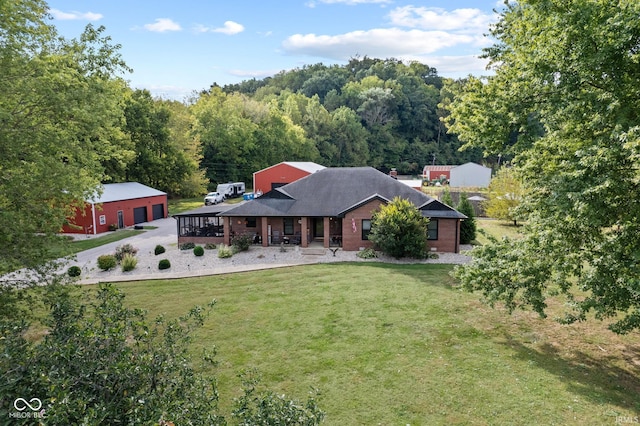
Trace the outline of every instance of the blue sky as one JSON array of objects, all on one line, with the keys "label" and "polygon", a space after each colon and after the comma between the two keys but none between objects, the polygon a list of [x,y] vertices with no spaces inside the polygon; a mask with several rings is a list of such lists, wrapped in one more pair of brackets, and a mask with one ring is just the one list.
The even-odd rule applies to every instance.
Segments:
[{"label": "blue sky", "polygon": [[497,16],[492,10],[501,6],[502,1],[494,0],[443,1],[367,0],[205,0],[48,0],[54,24],[62,35],[69,38],[79,36],[86,25],[104,26],[114,42],[122,45],[121,52],[126,62],[135,72],[126,76],[132,87],[148,89],[156,96],[181,100],[192,92],[207,89],[215,82],[221,85],[236,83],[251,78],[261,79],[279,72],[321,62],[325,64],[345,64],[351,57],[362,56],[420,61],[436,68],[441,76],[452,77],[487,74],[485,62],[477,57],[483,48],[492,44],[484,35]]}]

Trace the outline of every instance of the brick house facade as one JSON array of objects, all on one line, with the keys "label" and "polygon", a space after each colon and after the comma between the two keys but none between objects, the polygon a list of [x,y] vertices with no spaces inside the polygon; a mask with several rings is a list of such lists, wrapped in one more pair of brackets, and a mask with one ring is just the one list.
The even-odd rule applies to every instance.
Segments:
[{"label": "brick house facade", "polygon": [[[260,197],[237,206],[211,206],[177,216],[179,229],[178,238],[179,245],[188,241],[202,243],[220,241],[230,245],[235,235],[249,235],[255,243],[265,246],[281,244],[298,244],[303,247],[317,244],[327,248],[341,246],[343,250],[354,251],[373,246],[366,236],[373,212],[396,197],[407,199],[417,207],[423,216],[430,218],[429,247],[434,250],[444,252],[459,252],[459,224],[466,216],[430,197],[403,184],[383,173],[369,167],[325,168],[301,179],[268,192]],[[204,218],[204,209],[208,209],[209,216]]]}]

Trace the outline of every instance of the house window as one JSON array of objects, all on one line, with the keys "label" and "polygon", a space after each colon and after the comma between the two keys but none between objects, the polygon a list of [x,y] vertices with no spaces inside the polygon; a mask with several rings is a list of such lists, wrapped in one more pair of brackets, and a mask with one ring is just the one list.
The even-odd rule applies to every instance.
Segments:
[{"label": "house window", "polygon": [[246,227],[249,228],[256,228],[257,226],[257,221],[256,217],[247,217],[246,220]]},{"label": "house window", "polygon": [[106,223],[106,215],[100,215],[99,218],[99,224],[101,225],[105,225]]},{"label": "house window", "polygon": [[366,240],[370,239],[368,237],[371,230],[371,220],[369,219],[363,219],[361,228],[362,230],[362,240]]},{"label": "house window", "polygon": [[438,240],[438,219],[430,219],[428,224],[427,233],[427,239],[430,240]]},{"label": "house window", "polygon": [[284,218],[284,234],[287,235],[293,235],[294,233],[294,219],[292,218]]}]

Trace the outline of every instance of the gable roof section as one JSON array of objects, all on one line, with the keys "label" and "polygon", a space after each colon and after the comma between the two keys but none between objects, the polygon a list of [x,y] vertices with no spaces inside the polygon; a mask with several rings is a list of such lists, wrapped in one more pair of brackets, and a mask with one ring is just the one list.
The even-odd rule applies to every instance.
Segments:
[{"label": "gable roof section", "polygon": [[299,162],[285,161],[265,168],[253,173],[255,175],[262,172],[278,166],[284,164],[289,166],[306,172],[311,174],[323,169],[326,167],[314,162]]},{"label": "gable roof section", "polygon": [[[407,199],[416,206],[420,207],[434,201],[431,197],[410,187],[371,167],[346,167],[342,168],[325,168],[296,181],[273,190],[266,194],[221,214],[228,216],[328,216],[339,217],[356,208],[376,198],[387,202],[395,197]],[[464,215],[452,210],[463,219]]]},{"label": "gable roof section", "polygon": [[461,213],[449,206],[435,199],[431,199],[430,201],[419,207],[419,209],[423,217],[438,218],[463,219],[467,219],[467,216]]},{"label": "gable roof section", "polygon": [[127,200],[150,197],[166,195],[166,193],[139,183],[137,182],[128,182],[124,183],[102,184],[102,194],[99,196],[96,194],[86,201],[91,204],[96,204]]}]

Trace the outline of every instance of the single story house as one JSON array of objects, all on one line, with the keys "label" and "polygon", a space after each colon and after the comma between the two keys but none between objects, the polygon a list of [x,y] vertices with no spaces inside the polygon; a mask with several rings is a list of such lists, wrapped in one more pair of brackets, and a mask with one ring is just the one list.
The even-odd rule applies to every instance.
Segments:
[{"label": "single story house", "polygon": [[431,197],[410,187],[371,167],[325,168],[296,181],[276,188],[253,200],[225,209],[220,206],[211,206],[205,213],[204,208],[176,215],[178,222],[178,243],[192,242],[203,244],[209,242],[230,244],[234,235],[250,234],[255,242],[264,246],[284,244],[299,244],[303,247],[317,244],[324,247],[339,246],[346,250],[353,251],[372,246],[368,238],[373,211],[397,197],[407,199],[419,209],[422,215],[429,218],[428,243],[431,250],[445,252],[459,252],[459,237],[460,221],[467,218],[463,214]]},{"label": "single story house", "polygon": [[313,162],[282,162],[253,173],[253,190],[254,194],[262,194],[270,191],[276,188],[295,181],[325,168],[324,166]]},{"label": "single story house", "polygon": [[97,234],[109,231],[110,227],[120,228],[167,217],[168,207],[166,193],[136,182],[102,184],[102,193],[85,201],[84,209],[78,209],[74,217],[69,219],[69,223],[63,227],[62,232],[69,233]]}]

